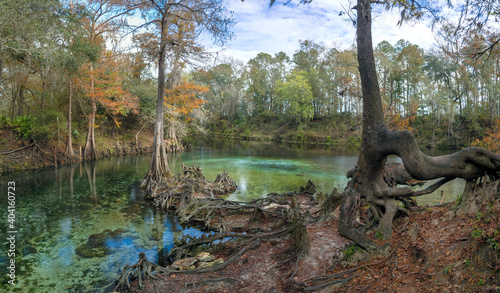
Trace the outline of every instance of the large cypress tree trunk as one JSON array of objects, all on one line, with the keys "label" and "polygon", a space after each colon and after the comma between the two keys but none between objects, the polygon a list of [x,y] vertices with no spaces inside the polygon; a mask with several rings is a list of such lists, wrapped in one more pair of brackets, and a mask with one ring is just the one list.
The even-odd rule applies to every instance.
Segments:
[{"label": "large cypress tree trunk", "polygon": [[[439,157],[431,157],[422,153],[413,136],[409,131],[391,131],[385,126],[383,112],[382,101],[378,84],[371,34],[371,5],[370,0],[358,0],[356,5],[357,15],[357,42],[359,69],[363,96],[363,122],[362,145],[358,159],[357,166],[347,175],[352,178],[345,190],[340,209],[339,231],[341,235],[353,241],[360,246],[368,250],[376,249],[377,245],[361,231],[355,228],[354,222],[359,212],[360,205],[362,200],[366,201],[370,207],[368,211],[368,221],[375,220],[378,224],[378,230],[386,240],[392,236],[392,221],[398,212],[405,213],[409,212],[395,201],[401,201],[407,208],[411,202],[409,198],[433,192],[441,185],[455,178],[473,179],[484,175],[497,176],[500,169],[500,155],[481,148],[467,148],[453,154]],[[443,179],[423,190],[415,191],[409,188],[398,188],[383,177],[386,172],[386,160],[388,155],[398,155],[402,160],[404,165],[401,169],[410,176],[417,180]]]},{"label": "large cypress tree trunk", "polygon": [[[170,113],[167,125],[168,129],[166,143],[166,148],[170,153],[180,152],[184,150],[178,137],[176,129],[176,119],[175,113]],[[173,68],[167,80],[166,88],[171,92],[171,90],[180,85],[181,77],[181,70],[180,57],[178,53],[176,55]]]},{"label": "large cypress tree trunk", "polygon": [[165,71],[167,36],[168,21],[167,14],[168,5],[164,10],[161,25],[160,48],[158,66],[158,88],[156,108],[155,126],[154,131],[153,152],[150,167],[141,185],[142,188],[146,188],[150,193],[155,189],[158,184],[162,182],[165,176],[170,176],[170,171],[167,160],[164,139],[164,110],[165,80]]},{"label": "large cypress tree trunk", "polygon": [[97,157],[96,154],[95,133],[94,135],[95,125],[96,103],[94,88],[94,78],[93,74],[94,69],[92,64],[89,71],[90,73],[90,93],[91,91],[90,100],[90,111],[88,117],[88,129],[86,143],[84,149],[84,159],[94,159]]}]

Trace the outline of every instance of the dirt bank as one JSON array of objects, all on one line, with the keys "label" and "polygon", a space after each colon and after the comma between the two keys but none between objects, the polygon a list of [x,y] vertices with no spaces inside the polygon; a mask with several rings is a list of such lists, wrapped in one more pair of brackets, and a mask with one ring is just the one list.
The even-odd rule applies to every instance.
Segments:
[{"label": "dirt bank", "polygon": [[[8,129],[0,129],[1,140],[0,147],[0,175],[12,172],[40,169],[53,166],[58,166],[75,162],[80,160],[78,157],[83,150],[83,145],[74,144],[73,148],[78,158],[70,158],[65,152],[65,143],[61,140],[42,143],[18,139],[15,133]],[[97,141],[97,157],[101,158],[114,156],[137,155],[152,152],[152,134],[145,131],[141,133],[136,142],[135,137],[119,136],[115,138],[108,138]]]},{"label": "dirt bank", "polygon": [[[185,257],[193,257],[202,250],[209,251],[217,259],[231,262],[225,266],[220,266],[210,270],[198,269],[196,264],[181,271],[168,266],[162,273],[154,275],[144,282],[143,287],[139,289],[137,280],[133,281],[131,291],[136,292],[499,292],[500,224],[499,181],[475,185],[472,198],[459,198],[456,202],[434,207],[424,207],[408,216],[402,216],[394,223],[394,235],[389,242],[391,247],[385,254],[369,255],[340,236],[337,231],[338,211],[322,217],[322,205],[316,202],[317,197],[305,192],[290,193],[288,203],[283,202],[287,197],[275,198],[265,211],[282,211],[282,216],[272,213],[262,213],[257,217],[254,210],[242,221],[243,216],[238,216],[233,212],[224,211],[225,217],[212,219],[223,219],[227,227],[240,227],[238,233],[253,233],[254,237],[244,238],[218,246],[204,246],[186,253]],[[279,219],[291,219],[285,210],[293,209],[293,197],[298,198],[298,205],[309,247],[293,254],[297,242],[293,232],[267,237],[271,232],[291,226],[281,223]],[[377,234],[371,234],[372,239],[377,239]],[[380,240],[375,240],[380,244],[385,244]]]}]

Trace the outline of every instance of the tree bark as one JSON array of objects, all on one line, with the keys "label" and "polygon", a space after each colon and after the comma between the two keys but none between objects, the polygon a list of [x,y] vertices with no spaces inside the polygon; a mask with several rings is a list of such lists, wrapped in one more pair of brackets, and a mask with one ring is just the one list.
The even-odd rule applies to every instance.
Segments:
[{"label": "tree bark", "polygon": [[93,65],[91,65],[89,70],[90,74],[90,111],[88,117],[88,129],[86,143],[84,149],[84,159],[96,159],[96,154],[95,133],[94,135],[95,125],[96,103],[94,89]]},{"label": "tree bark", "polygon": [[17,116],[22,116],[24,113],[23,109],[24,99],[24,85],[22,85],[19,87],[18,104],[18,111]]},{"label": "tree bark", "polygon": [[67,133],[67,139],[65,153],[71,158],[75,157],[75,153],[72,147],[72,84],[70,80],[69,84],[68,95],[68,112]]},{"label": "tree bark", "polygon": [[164,138],[164,110],[165,80],[165,72],[167,36],[168,22],[168,5],[166,5],[162,14],[161,25],[160,47],[158,65],[158,88],[156,108],[155,126],[154,131],[153,151],[151,163],[148,171],[141,185],[142,188],[146,188],[151,193],[157,185],[162,182],[164,177],[171,175],[167,160]]},{"label": "tree bark", "polygon": [[[387,128],[384,121],[382,102],[377,76],[371,34],[371,0],[358,0],[355,7],[357,11],[357,42],[359,69],[363,96],[363,127],[361,151],[358,158],[357,167],[349,172],[348,176],[352,178],[345,190],[340,210],[339,233],[367,250],[373,250],[377,248],[376,244],[363,233],[357,229],[353,223],[359,210],[361,200],[365,200],[370,206],[368,213],[368,221],[375,220],[378,224],[377,231],[381,233],[386,240],[392,236],[392,222],[398,212],[407,213],[406,209],[397,204],[396,200],[402,201],[405,206],[409,203],[408,197],[420,196],[434,191],[442,185],[455,178],[460,178],[471,180],[486,174],[499,177],[497,173],[500,169],[500,155],[481,148],[467,148],[453,154],[436,157],[427,156],[420,149],[413,135],[408,131],[392,131]],[[386,161],[388,155],[397,155],[402,159],[406,173],[417,180],[443,179],[423,190],[415,191],[409,188],[396,188],[392,182],[384,180],[384,172],[386,168]]]}]

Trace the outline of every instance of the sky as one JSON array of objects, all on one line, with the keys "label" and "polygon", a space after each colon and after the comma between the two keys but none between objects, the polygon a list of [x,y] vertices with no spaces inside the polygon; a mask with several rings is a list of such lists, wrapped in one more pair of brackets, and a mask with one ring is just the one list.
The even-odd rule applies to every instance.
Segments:
[{"label": "sky", "polygon": [[[228,43],[222,54],[247,62],[250,59],[255,57],[258,53],[263,52],[273,55],[281,51],[292,57],[294,53],[299,47],[299,40],[312,40],[316,42],[322,42],[329,47],[334,46],[341,49],[350,48],[355,42],[355,28],[345,15],[339,16],[340,12],[345,12],[349,5],[349,0],[315,0],[307,5],[292,5],[282,6],[283,1],[278,1],[269,9],[269,0],[225,0],[228,6],[228,10],[233,11],[236,24],[233,28],[234,36],[233,40]],[[399,39],[404,39],[425,49],[431,49],[436,42],[432,30],[423,22],[408,24],[398,27],[399,11],[382,11],[373,13],[372,33],[374,46],[384,40],[394,45]]]}]

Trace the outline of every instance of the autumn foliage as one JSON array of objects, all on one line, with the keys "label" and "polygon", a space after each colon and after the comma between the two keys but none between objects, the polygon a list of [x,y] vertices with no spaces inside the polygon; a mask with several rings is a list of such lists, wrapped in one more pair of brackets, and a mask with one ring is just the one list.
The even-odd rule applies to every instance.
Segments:
[{"label": "autumn foliage", "polygon": [[[90,98],[92,95],[105,111],[113,120],[116,126],[119,127],[121,123],[119,119],[129,113],[139,114],[139,99],[123,88],[123,78],[120,73],[118,61],[108,54],[107,58],[103,58],[100,62],[92,67],[88,63],[84,68],[80,77],[75,79],[75,83],[84,90],[86,96]],[[93,90],[90,88],[93,83]],[[91,83],[91,78],[94,82]]]},{"label": "autumn foliage", "polygon": [[472,144],[472,146],[480,147],[488,149],[495,152],[500,152],[500,118],[499,116],[494,123],[495,126],[490,129],[487,133],[487,134],[482,140],[478,139],[475,140]]},{"label": "autumn foliage", "polygon": [[416,131],[411,126],[417,116],[418,102],[412,101],[409,106],[408,111],[406,116],[403,116],[397,113],[391,108],[390,108],[384,112],[386,122],[392,129],[397,130],[403,130]]},{"label": "autumn foliage", "polygon": [[206,101],[199,96],[208,91],[208,87],[195,84],[194,82],[184,81],[178,86],[170,90],[167,88],[164,102],[166,107],[181,115],[184,118],[189,121],[193,119],[189,115],[192,111],[196,109],[201,107]]}]

